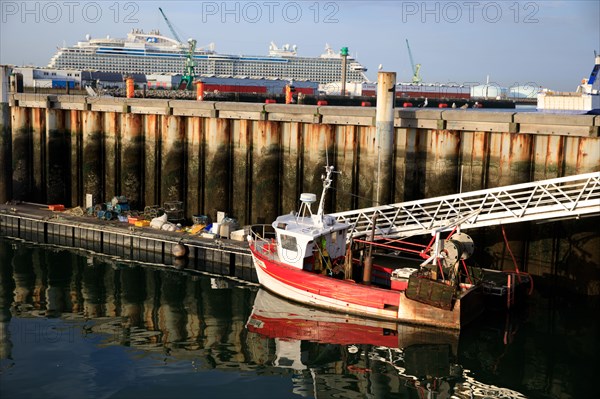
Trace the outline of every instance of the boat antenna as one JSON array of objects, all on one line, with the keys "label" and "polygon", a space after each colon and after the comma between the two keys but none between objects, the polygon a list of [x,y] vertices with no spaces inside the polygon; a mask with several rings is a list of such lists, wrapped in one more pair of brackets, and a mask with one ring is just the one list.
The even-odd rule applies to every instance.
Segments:
[{"label": "boat antenna", "polygon": [[326,173],[322,175],[323,185],[323,189],[319,204],[317,216],[322,222],[322,218],[324,209],[324,201],[327,190],[330,188],[332,180],[331,178],[331,174],[334,173],[334,166],[325,166]]},{"label": "boat antenna", "polygon": [[329,165],[328,148],[328,138],[325,134],[326,150],[326,163],[325,170],[326,170],[325,174],[322,174],[321,178],[323,181],[323,189],[319,204],[318,210],[317,212],[317,216],[322,223],[322,219],[324,211],[324,201],[327,190],[331,187],[332,180],[331,175],[334,173],[342,173],[334,170],[336,168],[332,165]]}]

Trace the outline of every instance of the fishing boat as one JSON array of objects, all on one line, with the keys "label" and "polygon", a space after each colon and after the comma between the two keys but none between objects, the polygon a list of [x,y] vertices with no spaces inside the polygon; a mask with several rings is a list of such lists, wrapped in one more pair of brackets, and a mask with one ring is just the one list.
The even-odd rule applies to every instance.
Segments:
[{"label": "fishing boat", "polygon": [[417,268],[396,267],[384,268],[373,265],[371,246],[353,242],[349,233],[350,225],[324,212],[324,202],[326,194],[332,183],[333,166],[327,166],[323,179],[323,189],[317,212],[313,213],[310,205],[317,201],[315,194],[305,193],[300,196],[301,205],[299,211],[277,217],[271,226],[272,230],[254,227],[248,237],[249,244],[259,283],[266,289],[282,297],[308,305],[344,313],[386,320],[455,329],[460,329],[481,314],[484,308],[481,287],[468,278],[460,267],[473,251],[473,242],[468,235],[455,231],[443,241],[436,241],[432,249],[424,252],[427,259]]}]

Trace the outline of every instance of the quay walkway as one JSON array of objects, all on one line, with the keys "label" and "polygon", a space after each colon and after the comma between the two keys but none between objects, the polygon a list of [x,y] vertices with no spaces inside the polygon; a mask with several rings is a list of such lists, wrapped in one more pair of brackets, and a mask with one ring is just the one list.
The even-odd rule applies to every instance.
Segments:
[{"label": "quay walkway", "polygon": [[[49,211],[47,206],[38,204],[14,202],[0,205],[0,236],[14,238],[44,244],[83,249],[105,255],[111,255],[127,260],[156,264],[183,269],[189,269],[226,276],[235,277],[248,282],[258,282],[253,267],[250,253],[246,241],[237,241],[225,239],[210,239],[188,234],[158,230],[147,227],[137,227],[122,222],[101,220],[90,216],[75,216],[62,212]],[[184,245],[187,253],[185,257],[175,257],[174,253],[177,245]]]}]

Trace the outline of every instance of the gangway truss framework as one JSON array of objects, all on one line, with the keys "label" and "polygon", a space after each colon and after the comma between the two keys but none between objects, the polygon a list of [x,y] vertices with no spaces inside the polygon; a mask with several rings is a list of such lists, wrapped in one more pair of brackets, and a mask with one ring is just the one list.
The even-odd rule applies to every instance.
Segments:
[{"label": "gangway truss framework", "polygon": [[539,220],[554,220],[579,217],[585,215],[600,215],[600,171],[546,180],[487,189],[407,202],[379,206],[329,214],[339,221],[350,225],[349,237],[355,238],[365,236],[372,231],[375,222],[375,235],[390,238],[396,238],[427,234],[434,234],[457,227],[467,229],[496,225]]}]

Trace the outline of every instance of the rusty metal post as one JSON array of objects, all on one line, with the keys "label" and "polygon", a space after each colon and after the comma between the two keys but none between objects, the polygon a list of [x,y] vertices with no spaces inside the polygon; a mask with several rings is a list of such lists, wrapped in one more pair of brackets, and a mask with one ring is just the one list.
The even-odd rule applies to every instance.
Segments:
[{"label": "rusty metal post", "polygon": [[12,199],[19,200],[30,200],[30,196],[32,189],[33,176],[32,169],[32,135],[30,123],[30,109],[16,106],[12,106],[11,111],[12,124],[11,122],[12,142]]},{"label": "rusty metal post", "polygon": [[103,168],[102,141],[103,135],[102,126],[102,113],[94,111],[84,111],[82,127],[82,162],[81,166],[83,170],[82,178],[83,180],[83,190],[84,194],[92,194],[94,205],[107,200],[103,196],[103,189],[104,185],[103,176]]},{"label": "rusty metal post", "polygon": [[217,211],[230,211],[230,194],[231,170],[230,165],[231,161],[230,128],[230,120],[219,118],[208,118],[206,121],[206,130],[203,138],[204,156],[204,174],[203,178],[204,184],[204,214],[208,215],[216,221]]},{"label": "rusty metal post", "polygon": [[374,191],[376,204],[384,204],[392,202],[391,194],[393,193],[393,165],[394,125],[394,110],[395,92],[396,72],[379,72],[378,77],[376,117],[376,131],[375,146],[378,152],[377,156],[376,175]]},{"label": "rusty metal post", "polygon": [[0,67],[0,203],[5,203],[11,199],[12,195],[12,178],[11,180],[12,164],[11,123],[11,111],[9,105],[9,78],[11,71],[10,67],[4,65]]},{"label": "rusty metal post", "polygon": [[68,137],[69,154],[68,169],[70,172],[68,176],[69,181],[70,201],[71,206],[83,205],[83,200],[85,193],[83,192],[82,153],[82,112],[77,110],[69,110],[65,123],[65,127]]},{"label": "rusty metal post", "polygon": [[126,96],[127,98],[131,98],[135,97],[135,88],[134,79],[130,77],[126,79]]},{"label": "rusty metal post", "polygon": [[232,121],[231,127],[232,155],[232,164],[231,177],[234,189],[231,194],[231,198],[232,212],[241,224],[251,224],[255,222],[252,218],[252,196],[253,180],[254,154],[252,150],[253,146],[253,132],[257,127],[259,121],[243,120]]},{"label": "rusty metal post", "polygon": [[268,223],[276,218],[279,212],[278,205],[280,181],[279,176],[280,148],[279,144],[280,130],[280,124],[277,122],[263,121],[257,121],[253,130],[251,146],[248,151],[253,151],[251,155],[252,163],[248,172],[252,177],[251,196],[251,219],[258,223]]},{"label": "rusty metal post", "polygon": [[46,123],[45,146],[46,151],[45,158],[45,176],[46,202],[49,204],[64,204],[69,205],[69,199],[67,196],[67,177],[68,171],[67,166],[68,162],[66,141],[65,136],[65,119],[63,110],[46,108]]},{"label": "rusty metal post", "polygon": [[[372,265],[373,261],[372,256],[372,244],[369,244],[369,247],[367,249],[367,255],[364,262],[363,277],[363,284],[370,285],[371,283]],[[374,212],[372,220],[372,228],[369,242],[373,243],[375,235],[376,226],[377,218],[377,214],[378,213]]]},{"label": "rusty metal post", "polygon": [[103,139],[102,143],[103,147],[103,160],[104,188],[103,201],[109,201],[113,196],[121,194],[120,181],[119,175],[120,171],[119,163],[120,161],[118,148],[120,140],[121,118],[124,114],[120,112],[103,112]]},{"label": "rusty metal post", "polygon": [[200,81],[197,81],[196,84],[197,88],[196,99],[198,101],[203,101],[204,99],[204,90],[205,86],[204,82]]},{"label": "rusty metal post", "polygon": [[195,215],[201,214],[202,207],[203,192],[202,188],[203,184],[202,174],[203,168],[202,147],[203,127],[203,118],[192,116],[186,118],[185,122],[186,126],[185,132],[186,138],[185,140],[186,144],[185,154],[187,162],[187,185],[186,198],[187,202],[186,211],[186,217],[190,218]]},{"label": "rusty metal post", "polygon": [[143,179],[142,184],[143,202],[146,206],[157,205],[160,203],[160,190],[161,178],[160,163],[161,157],[160,136],[160,124],[161,116],[155,114],[143,115],[142,128],[144,137],[143,142]]},{"label": "rusty metal post", "polygon": [[160,188],[161,202],[172,201],[183,201],[185,210],[184,179],[185,181],[184,160],[184,147],[185,137],[181,122],[181,117],[177,116],[163,116],[161,159],[157,160],[160,164],[161,176],[161,184]]},{"label": "rusty metal post", "polygon": [[141,187],[143,161],[142,158],[142,147],[143,143],[141,115],[137,114],[127,113],[122,116],[121,121],[121,129],[120,152],[119,156],[120,162],[120,190],[117,194],[126,196],[130,202],[135,206],[141,205],[143,200],[142,196]]},{"label": "rusty metal post", "polygon": [[45,181],[47,179],[45,166],[46,148],[46,120],[45,109],[41,108],[32,108],[31,111],[32,153],[31,163],[33,176],[32,183],[33,183],[31,195],[29,201],[40,203],[45,203],[47,194]]}]

